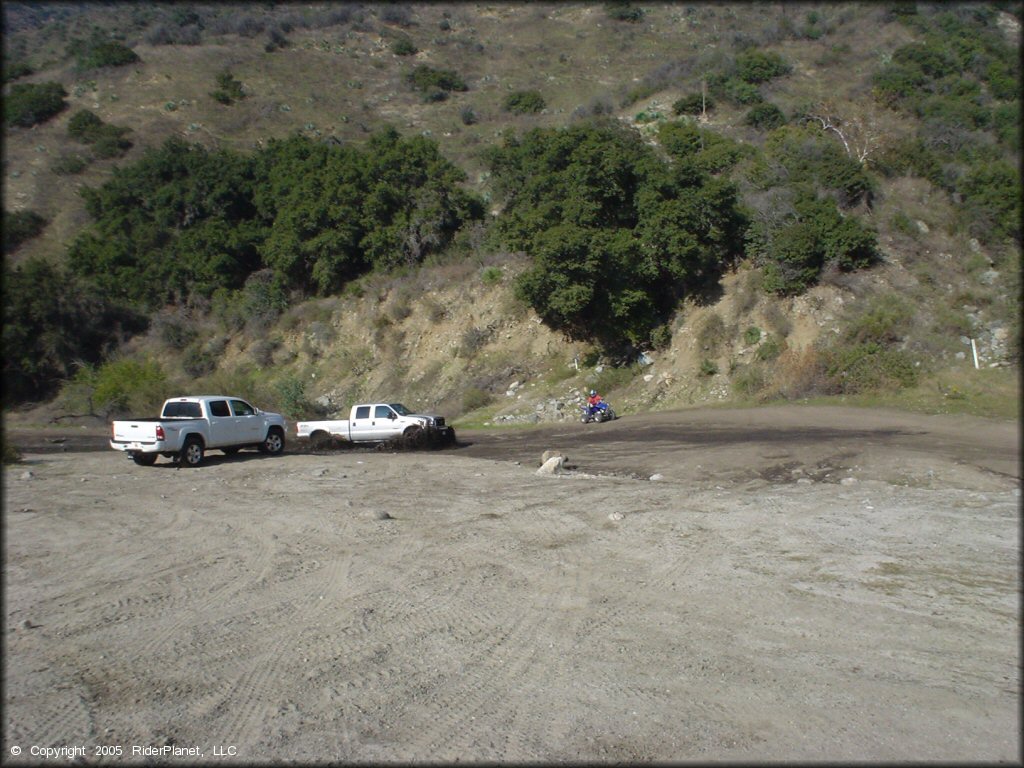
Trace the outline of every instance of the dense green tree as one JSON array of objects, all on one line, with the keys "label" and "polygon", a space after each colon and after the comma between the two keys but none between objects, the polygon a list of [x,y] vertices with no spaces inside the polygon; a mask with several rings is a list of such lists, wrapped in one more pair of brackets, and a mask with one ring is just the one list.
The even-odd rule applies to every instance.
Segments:
[{"label": "dense green tree", "polygon": [[98,361],[128,335],[145,329],[146,321],[143,316],[107,301],[90,282],[76,277],[65,270],[41,259],[31,258],[15,267],[4,263],[3,334],[5,396],[10,399],[5,403],[47,399],[54,394],[61,381],[71,375],[76,361],[91,363]]},{"label": "dense green tree", "polygon": [[507,246],[529,252],[533,263],[516,284],[518,290],[546,322],[574,337],[595,339],[610,348],[643,345],[686,293],[704,291],[739,252],[744,221],[738,211],[735,187],[724,179],[714,179],[691,164],[668,165],[635,131],[611,122],[580,123],[564,130],[536,129],[519,138],[511,137],[487,154],[495,188],[506,206],[496,225],[496,234]]}]

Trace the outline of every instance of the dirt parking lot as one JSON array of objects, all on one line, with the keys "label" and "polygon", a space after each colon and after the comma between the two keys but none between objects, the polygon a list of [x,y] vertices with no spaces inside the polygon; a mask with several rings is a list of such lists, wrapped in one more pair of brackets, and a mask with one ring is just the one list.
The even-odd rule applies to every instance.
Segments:
[{"label": "dirt parking lot", "polygon": [[[420,453],[343,452],[217,455],[193,471],[163,461],[144,469],[105,447],[101,434],[8,434],[28,452],[25,463],[4,469],[5,679],[4,760],[37,764],[67,760],[51,750],[84,746],[87,762],[459,761],[1020,761],[1020,430],[1016,423],[837,408],[781,407],[744,410],[698,410],[627,417],[612,423],[460,434],[460,448]],[[571,471],[555,477],[535,474],[543,449],[564,451]]]}]

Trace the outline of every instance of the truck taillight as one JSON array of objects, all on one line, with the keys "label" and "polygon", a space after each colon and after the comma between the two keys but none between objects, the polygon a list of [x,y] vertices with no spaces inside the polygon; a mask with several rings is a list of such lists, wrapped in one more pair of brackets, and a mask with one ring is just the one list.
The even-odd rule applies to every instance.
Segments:
[{"label": "truck taillight", "polygon": [[161,441],[165,439],[165,431],[161,425],[156,425],[156,436],[157,440],[161,440]]}]

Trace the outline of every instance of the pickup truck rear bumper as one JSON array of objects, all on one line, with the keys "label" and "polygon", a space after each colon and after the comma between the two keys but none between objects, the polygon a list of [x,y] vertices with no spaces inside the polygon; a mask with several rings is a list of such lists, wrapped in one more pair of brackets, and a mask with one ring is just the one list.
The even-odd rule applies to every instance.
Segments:
[{"label": "pickup truck rear bumper", "polygon": [[168,450],[164,441],[145,442],[135,441],[117,441],[109,441],[110,447],[116,450],[132,453],[162,453]]}]

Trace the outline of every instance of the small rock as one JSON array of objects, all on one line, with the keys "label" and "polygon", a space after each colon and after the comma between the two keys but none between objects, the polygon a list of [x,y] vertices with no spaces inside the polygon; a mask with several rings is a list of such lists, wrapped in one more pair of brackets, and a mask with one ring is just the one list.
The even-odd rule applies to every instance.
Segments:
[{"label": "small rock", "polygon": [[651,481],[660,481],[664,479],[664,476],[660,473],[655,473],[649,477],[650,482]]},{"label": "small rock", "polygon": [[20,480],[30,480],[34,478],[34,473],[30,470],[25,470],[20,476]]},{"label": "small rock", "polygon": [[616,511],[609,514],[608,518],[613,521],[620,521],[624,519],[624,514],[618,511]]},{"label": "small rock", "polygon": [[328,470],[324,468],[319,468],[312,471],[312,476],[317,477],[321,477],[325,476],[328,472]]},{"label": "small rock", "polygon": [[385,511],[378,511],[375,515],[376,519],[384,521],[385,520],[394,520],[395,518]]},{"label": "small rock", "polygon": [[844,477],[840,482],[841,485],[848,486],[856,484],[858,482],[857,478],[853,477]]}]

